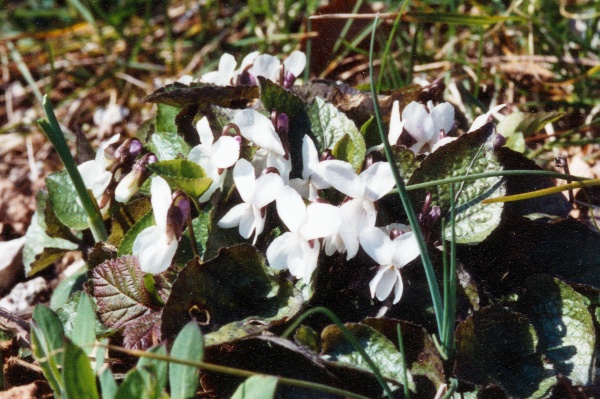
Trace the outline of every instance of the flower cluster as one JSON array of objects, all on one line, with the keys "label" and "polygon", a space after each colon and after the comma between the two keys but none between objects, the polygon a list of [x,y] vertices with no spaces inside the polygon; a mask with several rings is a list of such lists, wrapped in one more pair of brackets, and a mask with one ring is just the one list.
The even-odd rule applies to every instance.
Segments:
[{"label": "flower cluster", "polygon": [[[142,229],[133,242],[133,254],[138,257],[142,271],[159,274],[172,264],[182,232],[191,225],[191,202],[198,208],[210,201],[228,210],[215,222],[222,229],[237,228],[242,238],[252,240],[253,245],[266,245],[266,256],[270,266],[278,270],[287,270],[296,278],[309,281],[317,268],[322,251],[326,257],[339,254],[349,260],[355,257],[361,249],[378,264],[378,269],[370,283],[371,296],[383,301],[393,293],[393,303],[400,301],[403,288],[400,269],[419,256],[419,249],[415,236],[408,226],[396,223],[378,227],[378,202],[394,189],[395,184],[390,165],[370,155],[362,167],[333,157],[333,148],[318,148],[312,136],[302,136],[301,177],[290,177],[292,170],[292,154],[290,150],[290,121],[287,114],[274,111],[266,115],[253,108],[238,110],[218,134],[214,133],[207,117],[203,117],[195,124],[200,144],[191,149],[185,160],[201,167],[210,183],[200,196],[192,198],[179,189],[172,194],[170,183],[158,175],[152,178],[151,188],[154,225]],[[392,145],[403,145],[417,154],[432,152],[453,139],[448,136],[454,128],[454,109],[448,102],[434,106],[431,101],[425,105],[415,102],[408,104],[400,114],[399,102],[393,103],[388,139]],[[199,82],[216,85],[257,84],[258,76],[268,79],[288,88],[302,72],[307,60],[302,52],[294,52],[282,63],[275,57],[253,53],[244,58],[239,68],[233,56],[226,54],[222,56],[217,70],[200,76]],[[114,177],[103,146],[95,160],[80,166],[86,182],[100,203]],[[145,166],[156,161],[154,154],[144,154],[121,180],[114,192],[116,201],[128,201],[150,173]],[[267,225],[268,212],[274,212],[278,218],[270,218],[284,231],[277,236],[260,239]],[[220,195],[230,170],[233,183],[238,196]],[[501,106],[474,121],[473,130],[485,123]],[[131,151],[134,160],[140,152]],[[192,78],[184,78],[185,83],[192,83]],[[379,149],[374,146],[367,154]]]}]

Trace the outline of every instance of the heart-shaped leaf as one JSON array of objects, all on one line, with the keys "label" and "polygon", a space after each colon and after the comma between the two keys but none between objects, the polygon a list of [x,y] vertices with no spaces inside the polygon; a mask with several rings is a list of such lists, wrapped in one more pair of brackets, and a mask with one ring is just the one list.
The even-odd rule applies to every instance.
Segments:
[{"label": "heart-shaped leaf", "polygon": [[175,159],[171,160],[158,162],[148,165],[148,168],[166,180],[172,186],[183,191],[193,197],[198,197],[206,191],[212,183],[212,179],[207,177],[205,172],[200,165],[185,159]]}]

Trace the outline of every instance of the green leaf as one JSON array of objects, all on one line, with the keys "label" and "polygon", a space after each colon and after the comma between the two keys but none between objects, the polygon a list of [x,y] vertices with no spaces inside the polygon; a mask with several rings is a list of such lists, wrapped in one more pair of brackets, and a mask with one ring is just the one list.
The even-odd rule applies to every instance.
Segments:
[{"label": "green leaf", "polygon": [[554,122],[562,118],[566,113],[554,111],[549,112],[525,113],[517,111],[506,116],[498,123],[497,128],[498,133],[509,139],[514,135],[519,133],[526,138],[534,134],[543,128],[546,124]]},{"label": "green leaf", "polygon": [[305,135],[311,135],[311,122],[306,111],[306,103],[290,91],[263,77],[258,77],[260,92],[260,98],[265,108],[268,112],[275,110],[288,116],[289,122],[289,133],[288,135],[289,147],[292,163],[291,177],[301,177],[303,165],[302,160],[302,143]]},{"label": "green leaf", "polygon": [[96,379],[93,371],[91,367],[89,359],[83,350],[68,339],[65,339],[63,361],[62,365],[63,369],[62,374],[64,385],[65,398],[70,399],[90,399],[99,398],[98,391],[96,385]]},{"label": "green leaf", "polygon": [[155,91],[144,99],[145,102],[160,103],[178,107],[183,107],[189,105],[198,104],[202,108],[214,105],[227,108],[245,108],[249,102],[259,97],[259,91],[257,86],[218,86],[210,84],[195,84],[191,87],[187,85],[179,83],[175,83],[166,86]]},{"label": "green leaf", "polygon": [[48,191],[49,200],[56,216],[61,223],[70,228],[77,230],[83,230],[89,228],[89,222],[87,214],[78,200],[78,195],[70,177],[65,170],[53,173],[46,178],[46,184]]},{"label": "green leaf", "polygon": [[132,254],[133,245],[138,234],[139,234],[146,228],[155,225],[154,213],[150,211],[142,217],[137,220],[133,226],[131,226],[121,241],[118,249],[117,256],[121,256],[128,255]]},{"label": "green leaf", "polygon": [[54,212],[51,204],[48,198],[46,198],[46,204],[45,208],[40,209],[44,212],[44,222],[46,226],[45,230],[47,235],[53,238],[65,239],[72,242],[77,243],[81,239],[74,236],[68,227],[61,223]]},{"label": "green leaf", "polygon": [[61,322],[57,315],[49,308],[43,305],[37,305],[33,313],[33,319],[31,333],[32,352],[39,364],[49,384],[56,394],[60,394],[63,390],[62,378],[60,374],[59,367],[62,363],[63,356],[62,351],[58,351],[63,345],[64,330]]},{"label": "green leaf", "polygon": [[135,368],[128,372],[124,380],[118,389],[115,395],[115,398],[122,399],[148,399],[153,398],[156,388],[156,380],[152,378],[149,384],[144,378],[141,372]]},{"label": "green leaf", "polygon": [[207,346],[229,341],[255,333],[288,320],[298,312],[303,302],[300,292],[295,289],[290,281],[276,276],[275,271],[267,267],[265,257],[255,248],[247,243],[221,249],[216,257],[203,263],[199,263],[195,260],[191,262],[182,270],[174,283],[162,316],[162,330],[164,339],[172,339],[183,326],[193,318],[207,323],[203,327]]},{"label": "green leaf", "polygon": [[151,135],[147,146],[148,150],[156,155],[159,161],[163,161],[175,159],[179,156],[187,157],[190,149],[189,145],[184,140],[184,139],[175,132],[156,132]]},{"label": "green leaf", "polygon": [[263,376],[258,375],[250,377],[239,386],[231,398],[232,399],[270,399],[274,398],[276,387],[277,389],[278,378],[271,376]]},{"label": "green leaf", "polygon": [[140,199],[130,202],[121,206],[119,210],[113,214],[112,219],[110,236],[108,238],[107,243],[117,247],[119,246],[124,236],[135,224],[138,220],[151,211],[152,207],[150,200],[147,198],[140,198]]},{"label": "green leaf", "polygon": [[[456,140],[441,147],[427,157],[413,173],[408,184],[416,184],[434,180],[480,173],[501,171],[502,167],[494,150],[495,133],[493,124],[489,123],[480,129],[463,135]],[[480,202],[484,199],[498,197],[505,194],[505,185],[500,177],[489,177],[491,178],[473,180],[455,184],[456,210],[456,243],[476,243],[482,241],[499,225],[503,208],[503,203],[485,205]],[[450,208],[450,200],[449,195],[450,185],[446,184],[431,188],[432,204],[440,206],[443,216],[448,215]],[[426,193],[425,189],[411,192],[412,198],[422,203]],[[450,239],[450,222],[445,233],[446,239]]]},{"label": "green leaf", "polygon": [[175,119],[177,115],[180,111],[180,107],[157,103],[156,122],[156,131],[158,132],[177,133],[177,127],[175,123]]},{"label": "green leaf", "polygon": [[[414,152],[407,148],[403,146],[392,146],[392,152],[401,177],[402,177],[406,184],[410,179],[415,170],[420,166],[421,162],[417,158]],[[382,149],[381,154],[385,157],[385,153]]]},{"label": "green leaf", "polygon": [[477,15],[471,15],[463,13],[453,13],[445,12],[442,14],[434,12],[413,12],[404,13],[406,20],[411,22],[426,23],[438,23],[454,25],[454,24],[471,26],[484,25],[489,25],[507,21],[521,20],[521,17],[513,16],[499,16]]},{"label": "green leaf", "polygon": [[300,325],[296,330],[294,334],[294,341],[298,344],[303,346],[307,348],[314,353],[318,353],[320,349],[320,337],[318,333],[314,329],[309,326],[304,325]]},{"label": "green leaf", "polygon": [[50,308],[55,311],[63,306],[75,292],[81,291],[87,279],[87,270],[83,268],[61,281],[55,288],[50,301]]},{"label": "green leaf", "polygon": [[362,322],[383,335],[397,346],[397,325],[400,324],[402,333],[406,357],[406,364],[416,382],[418,377],[423,376],[430,380],[436,391],[441,385],[446,383],[446,377],[444,371],[443,363],[439,353],[433,341],[430,337],[426,329],[418,325],[405,321],[382,317],[376,318],[367,318]]},{"label": "green leaf", "polygon": [[[212,228],[211,225],[211,218],[208,212],[202,211],[198,216],[192,220],[192,224],[196,241],[196,246],[201,257],[202,257],[206,250],[209,236]],[[175,260],[176,264],[184,265],[193,259],[194,256],[191,245],[192,245],[189,229],[186,229],[181,238]]]},{"label": "green leaf", "polygon": [[524,293],[519,298],[517,309],[527,315],[535,328],[539,338],[538,350],[543,351],[554,367],[556,372],[570,379],[574,385],[586,385],[591,384],[594,376],[594,352],[596,336],[592,317],[585,303],[585,297],[560,280],[547,275],[537,275],[526,279]]},{"label": "green leaf", "polygon": [[[93,294],[97,303],[97,311],[101,321],[109,327],[118,330],[123,329],[124,345],[129,348],[145,349],[151,346],[154,339],[160,339],[160,332],[159,327],[156,323],[160,318],[161,308],[158,308],[151,295],[147,290],[144,284],[144,273],[140,270],[137,258],[130,256],[124,256],[119,258],[106,261],[92,270],[91,275]],[[163,301],[168,297],[168,290],[166,282],[162,277],[154,275],[156,287]]]},{"label": "green leaf", "polygon": [[104,399],[116,399],[116,396],[118,388],[117,384],[113,375],[109,368],[105,368],[99,376],[99,380],[102,397]]},{"label": "green leaf", "polygon": [[68,335],[75,345],[81,346],[85,353],[89,355],[93,348],[92,346],[95,341],[96,335],[96,318],[94,306],[89,296],[84,291],[80,297],[78,303],[77,308],[73,322],[73,328]]},{"label": "green leaf", "polygon": [[320,152],[326,149],[333,149],[338,142],[343,139],[346,134],[349,135],[354,148],[351,159],[345,159],[358,171],[361,167],[364,160],[366,149],[364,140],[360,132],[353,121],[331,104],[327,103],[322,99],[317,96],[308,111],[313,133],[317,140],[316,145]]},{"label": "green leaf", "polygon": [[498,305],[493,305],[476,312],[458,326],[456,332],[457,349],[455,368],[454,372],[457,377],[477,385],[483,385],[496,384],[504,388],[508,395],[521,398],[538,397],[547,397],[557,378],[549,375],[545,369],[541,354],[536,351],[538,344],[538,338],[534,328],[527,318],[520,314],[506,309]]},{"label": "green leaf", "polygon": [[[397,389],[400,384],[403,385],[403,380],[404,370],[402,366],[402,356],[395,346],[394,343],[372,328],[363,324],[353,323],[348,323],[344,325],[357,339],[362,347],[377,366],[384,377],[388,378],[396,382],[398,385],[389,385],[392,390]],[[321,336],[322,350],[320,354],[323,358],[330,362],[340,363],[350,367],[358,368],[364,370],[371,371],[371,369],[365,360],[345,337],[340,328],[336,325],[329,325],[322,331]],[[410,389],[414,391],[415,387],[411,373],[407,371],[408,380],[407,382]]]},{"label": "green leaf", "polygon": [[212,183],[212,179],[206,177],[206,174],[202,167],[194,162],[183,159],[176,159],[174,160],[157,162],[153,164],[148,165],[148,168],[166,180],[169,184],[193,197],[198,197],[206,191]]},{"label": "green leaf", "polygon": [[37,211],[33,214],[31,222],[26,233],[26,239],[23,251],[23,262],[26,274],[30,276],[42,270],[50,265],[56,260],[62,257],[64,253],[77,248],[76,243],[59,238],[51,238],[45,231],[47,227],[44,216],[47,196],[41,192],[36,197],[37,207]]},{"label": "green leaf", "polygon": [[[186,324],[185,326],[177,336],[173,344],[171,355],[173,358],[198,362],[202,361],[204,352],[203,337],[197,323],[192,321]],[[196,367],[184,365],[176,363],[171,363],[169,369],[169,379],[172,399],[184,399],[195,398],[199,380],[199,371]]]},{"label": "green leaf", "polygon": [[[167,386],[168,370],[168,364],[166,361],[153,359],[146,357],[140,357],[136,366],[136,367],[140,372],[142,376],[148,384],[155,380],[157,384],[156,389],[156,393],[159,398]],[[148,349],[148,353],[166,356],[167,352],[165,345],[160,345]]]}]

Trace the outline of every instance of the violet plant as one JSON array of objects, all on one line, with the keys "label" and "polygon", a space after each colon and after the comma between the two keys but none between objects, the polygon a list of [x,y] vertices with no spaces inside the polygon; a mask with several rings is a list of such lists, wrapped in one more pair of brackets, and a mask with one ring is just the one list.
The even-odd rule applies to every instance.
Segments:
[{"label": "violet plant", "polygon": [[[125,350],[148,359],[178,361],[170,357],[139,352],[161,341],[176,342],[172,355],[184,356],[191,337],[211,347],[254,336],[288,322],[310,307],[283,335],[284,339],[309,315],[321,311],[335,322],[323,336],[332,351],[323,350],[318,361],[353,366],[355,352],[367,365],[356,367],[373,373],[382,393],[389,397],[402,386],[405,393],[416,388],[403,351],[399,352],[380,331],[365,324],[342,324],[332,312],[320,306],[326,287],[338,287],[345,270],[360,270],[358,279],[335,294],[359,302],[373,316],[403,303],[405,269],[417,268],[419,254],[431,296],[441,358],[453,357],[457,285],[456,244],[482,243],[499,225],[507,183],[505,176],[529,174],[566,177],[552,172],[505,170],[497,151],[503,144],[489,120],[501,105],[476,119],[468,132],[456,137],[453,106],[448,102],[414,101],[394,102],[382,113],[378,100],[390,100],[371,89],[376,123],[357,124],[362,115],[350,117],[333,104],[320,98],[318,89],[309,82],[300,87],[314,95],[305,98],[294,84],[307,62],[303,54],[295,51],[283,62],[269,55],[250,54],[238,67],[233,56],[224,54],[217,70],[195,79],[189,78],[150,95],[146,100],[158,103],[158,113],[147,131],[110,154],[113,138],[100,147],[96,159],[77,166],[71,158],[50,106],[46,107],[49,120],[39,122],[59,152],[71,179],[50,177],[46,216],[48,239],[29,270],[39,270],[49,252],[44,249],[61,250],[59,239],[73,241],[85,251],[89,268],[89,289],[99,320],[125,343]],[[203,354],[194,353],[182,375],[171,373],[171,386],[189,395],[179,377],[197,388],[195,366],[247,377],[253,374],[200,362]],[[398,360],[392,370],[366,350],[375,341],[388,345],[386,355]],[[44,364],[43,370],[55,390],[64,390],[57,366]],[[364,397],[357,393],[306,382],[305,387],[352,397]],[[440,250],[444,261],[443,276],[437,276],[430,253]],[[376,125],[380,139],[367,149],[365,136]],[[38,345],[35,352],[40,359],[57,349]],[[89,242],[79,233],[91,229],[95,242]],[[334,336],[345,336],[352,344],[346,348]],[[194,113],[194,123],[174,115]],[[298,381],[281,378],[280,383],[295,385]],[[103,373],[107,387],[111,386],[111,375]],[[40,328],[36,330],[38,338],[50,333]],[[188,338],[176,338],[183,328]],[[195,131],[194,143],[185,132]],[[450,244],[448,268],[446,242]]]}]

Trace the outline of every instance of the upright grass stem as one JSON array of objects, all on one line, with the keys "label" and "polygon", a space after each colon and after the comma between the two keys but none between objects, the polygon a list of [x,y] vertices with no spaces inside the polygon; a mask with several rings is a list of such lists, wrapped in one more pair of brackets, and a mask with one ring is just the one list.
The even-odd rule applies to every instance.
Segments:
[{"label": "upright grass stem", "polygon": [[64,165],[73,183],[81,203],[84,209],[87,214],[91,231],[96,242],[107,241],[108,234],[102,217],[97,206],[87,190],[76,164],[71,154],[61,129],[48,98],[44,94],[42,102],[43,107],[46,114],[47,120],[39,119],[38,123],[42,128],[56,150]]},{"label": "upright grass stem", "polygon": [[408,218],[411,227],[414,233],[418,243],[422,261],[433,303],[439,335],[442,339],[443,325],[443,306],[438,283],[435,274],[422,231],[421,230],[414,210],[406,189],[405,184],[399,172],[393,156],[391,147],[385,134],[375,84],[373,68],[373,61],[375,34],[379,19],[377,15],[373,24],[370,47],[369,67],[371,90],[375,113],[375,117],[387,159],[390,165],[395,182],[398,189],[398,193]]}]

